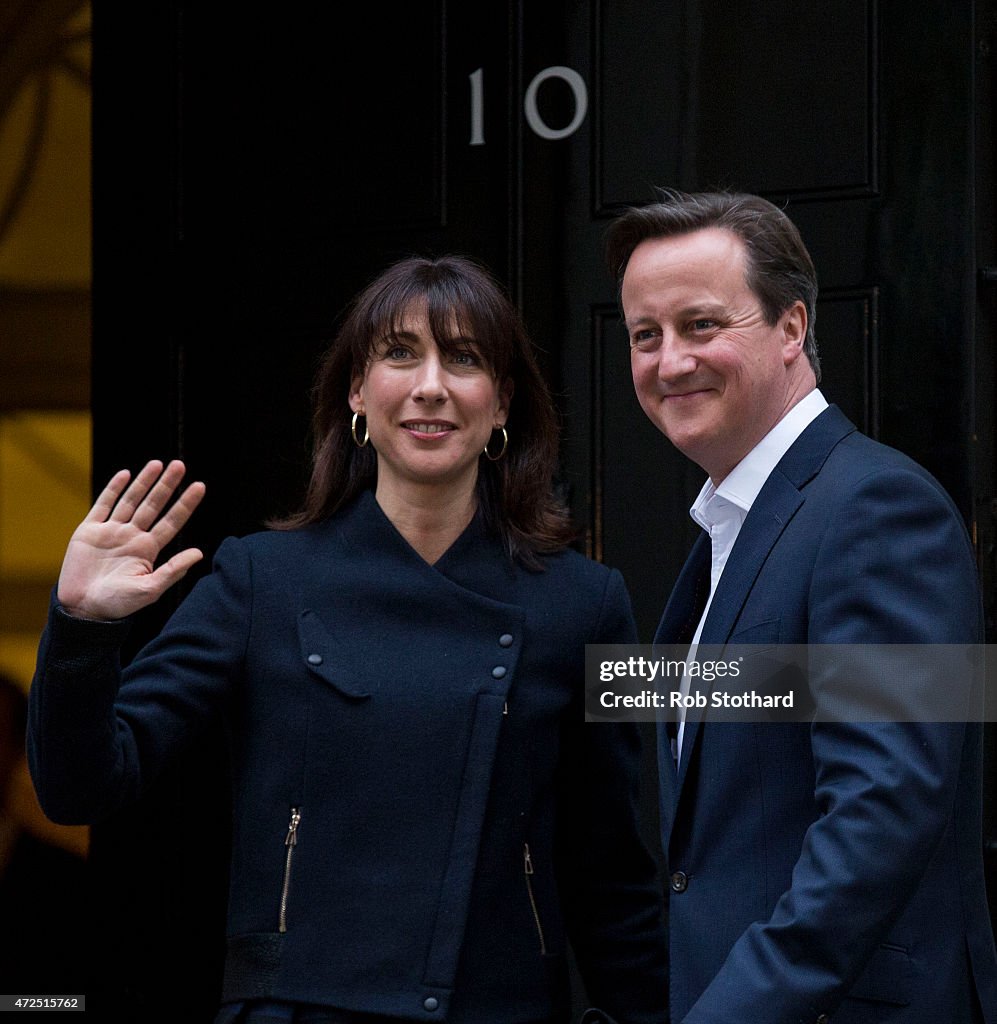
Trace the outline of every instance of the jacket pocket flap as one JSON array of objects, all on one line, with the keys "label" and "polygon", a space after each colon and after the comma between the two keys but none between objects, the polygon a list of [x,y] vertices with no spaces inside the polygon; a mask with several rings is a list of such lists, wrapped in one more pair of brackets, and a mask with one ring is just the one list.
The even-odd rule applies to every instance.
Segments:
[{"label": "jacket pocket flap", "polygon": [[913,964],[907,951],[900,947],[888,945],[881,945],[874,952],[864,970],[848,993],[848,997],[876,1001],[905,1007],[910,1001],[910,989],[913,972]]},{"label": "jacket pocket flap", "polygon": [[370,698],[371,687],[354,662],[326,629],[312,610],[301,611],[298,622],[299,639],[302,660],[309,671],[344,696],[356,699]]},{"label": "jacket pocket flap", "polygon": [[774,645],[780,643],[781,618],[776,617],[748,625],[738,625],[726,643],[732,645],[744,644],[749,645]]}]

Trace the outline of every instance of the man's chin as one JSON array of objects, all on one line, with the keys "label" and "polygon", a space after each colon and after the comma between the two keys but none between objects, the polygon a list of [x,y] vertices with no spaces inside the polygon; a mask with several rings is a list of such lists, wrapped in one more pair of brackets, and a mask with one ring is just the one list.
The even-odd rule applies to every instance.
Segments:
[{"label": "man's chin", "polygon": [[659,427],[674,448],[680,453],[712,476],[710,469],[716,458],[715,446],[711,445],[707,439],[709,435],[704,431],[676,430],[670,430]]}]

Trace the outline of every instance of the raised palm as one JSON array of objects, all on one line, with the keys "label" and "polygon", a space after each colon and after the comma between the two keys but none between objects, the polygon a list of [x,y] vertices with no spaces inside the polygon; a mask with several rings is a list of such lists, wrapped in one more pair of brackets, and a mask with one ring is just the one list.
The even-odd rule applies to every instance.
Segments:
[{"label": "raised palm", "polygon": [[160,461],[150,461],[130,483],[130,473],[123,469],[112,478],[70,540],[60,575],[57,594],[60,603],[70,614],[84,618],[108,620],[123,618],[155,601],[204,556],[194,547],[181,551],[157,568],[155,563],[164,547],[177,536],[202,499],[206,488],[198,481],[185,488],[175,502],[167,508],[185,473],[184,463],[174,460],[164,468]]}]

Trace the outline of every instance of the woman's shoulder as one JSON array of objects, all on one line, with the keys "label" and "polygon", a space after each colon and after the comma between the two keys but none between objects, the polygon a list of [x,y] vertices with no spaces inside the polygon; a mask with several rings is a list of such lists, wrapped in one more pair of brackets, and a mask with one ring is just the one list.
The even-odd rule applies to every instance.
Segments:
[{"label": "woman's shoulder", "polygon": [[232,535],[224,538],[217,548],[215,560],[230,558],[248,558],[252,561],[309,557],[310,553],[334,543],[335,531],[332,520],[328,519],[317,523],[293,529],[264,529],[241,535]]},{"label": "woman's shoulder", "polygon": [[573,573],[596,580],[605,580],[609,574],[616,572],[612,567],[600,562],[570,546],[566,546],[555,551],[541,556],[546,570]]},{"label": "woman's shoulder", "polygon": [[562,632],[565,637],[582,636],[585,642],[621,643],[635,641],[631,603],[621,572],[571,549],[566,549],[543,557],[544,571],[531,574],[528,602],[535,609],[540,609],[547,627]]},{"label": "woman's shoulder", "polygon": [[619,571],[593,559],[571,548],[565,548],[555,552],[541,556],[543,570],[535,575],[547,578],[550,585],[577,590],[581,594],[589,598],[595,592],[602,594],[609,590],[625,590],[623,579]]}]

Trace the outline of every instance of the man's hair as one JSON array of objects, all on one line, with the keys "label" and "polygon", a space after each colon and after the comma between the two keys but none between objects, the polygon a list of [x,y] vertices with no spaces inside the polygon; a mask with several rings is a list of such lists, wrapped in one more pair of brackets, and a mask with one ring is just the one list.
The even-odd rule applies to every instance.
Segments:
[{"label": "man's hair", "polygon": [[813,263],[797,228],[783,211],[766,200],[751,194],[723,192],[687,193],[671,189],[661,189],[657,202],[641,207],[630,208],[611,224],[606,236],[606,262],[620,290],[630,256],[644,240],[682,235],[709,228],[721,228],[731,231],[744,243],[746,251],[746,283],[758,299],[767,322],[772,326],[797,299],[803,302],[807,313],[807,330],[803,349],[819,382],[820,366],[815,334],[817,279]]}]

